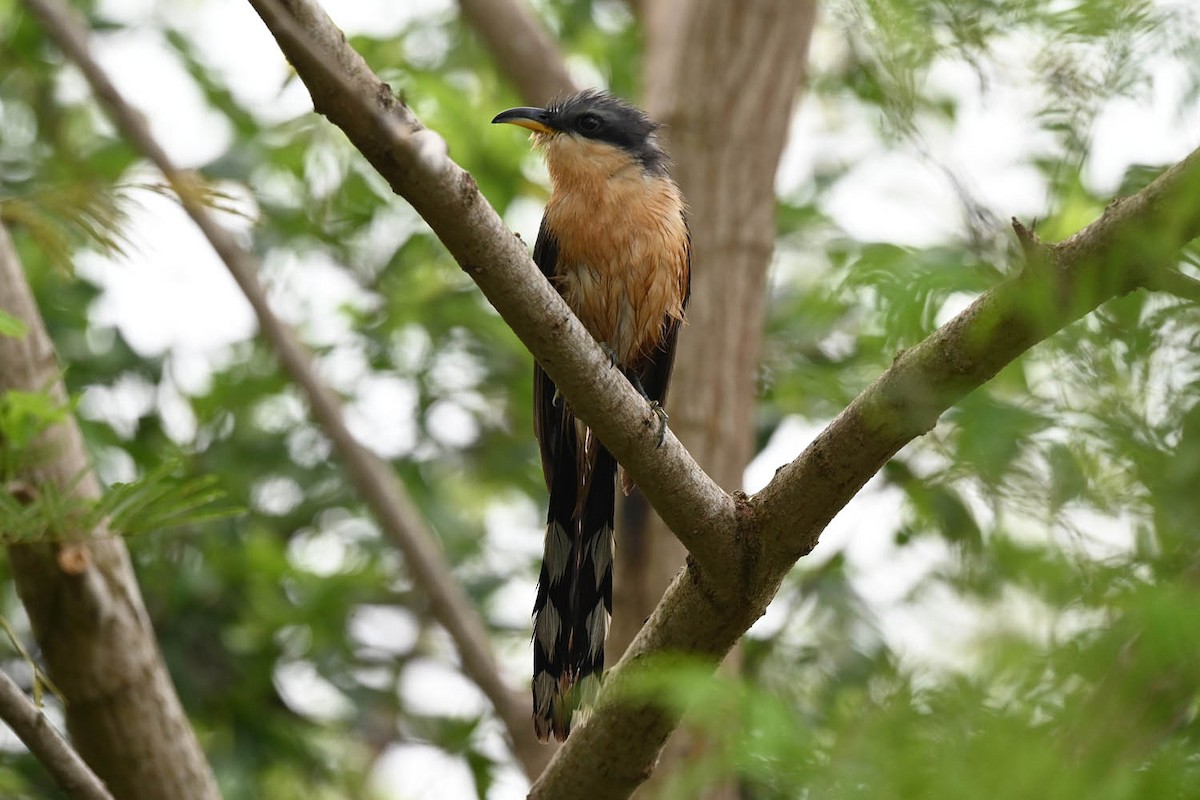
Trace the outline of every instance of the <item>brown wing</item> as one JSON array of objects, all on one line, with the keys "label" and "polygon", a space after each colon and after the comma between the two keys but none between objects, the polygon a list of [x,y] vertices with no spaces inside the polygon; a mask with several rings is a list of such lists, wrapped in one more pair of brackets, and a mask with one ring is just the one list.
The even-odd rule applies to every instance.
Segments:
[{"label": "brown wing", "polygon": [[[667,315],[663,321],[661,344],[655,349],[647,363],[641,369],[638,376],[649,399],[657,401],[665,407],[676,351],[676,344],[681,322]],[[691,282],[691,239],[689,230],[685,250],[685,256],[682,261],[679,285],[683,298],[682,305],[685,311],[690,300]]]}]

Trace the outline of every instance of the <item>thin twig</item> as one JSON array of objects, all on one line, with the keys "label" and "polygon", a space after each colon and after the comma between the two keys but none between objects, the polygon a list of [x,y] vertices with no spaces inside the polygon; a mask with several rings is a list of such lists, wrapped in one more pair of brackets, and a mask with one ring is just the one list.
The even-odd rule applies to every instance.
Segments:
[{"label": "thin twig", "polygon": [[263,335],[276,352],[286,373],[304,392],[314,417],[337,449],[353,484],[371,509],[383,532],[400,550],[416,584],[428,598],[433,616],[449,633],[462,660],[464,671],[490,700],[513,742],[515,753],[530,777],[538,775],[552,751],[537,746],[533,738],[526,699],[505,684],[491,650],[487,630],[471,599],[455,579],[438,542],[390,467],[357,441],[347,427],[339,398],[316,374],[311,354],[292,330],[273,313],[258,277],[259,264],[215,218],[204,202],[196,176],[177,168],[151,133],[141,114],[125,100],[90,53],[84,27],[60,0],[24,0],[65,54],[80,68],[93,91],[127,140],[158,167],[186,210],[222,260],[252,306]]},{"label": "thin twig", "polygon": [[40,667],[22,643],[8,621],[0,615],[0,626],[14,649],[31,670],[32,676],[32,687],[35,705],[39,707],[42,705],[44,689],[49,689],[62,703],[66,704],[67,700],[62,692]]},{"label": "thin twig", "polygon": [[21,689],[5,672],[0,671],[0,717],[26,746],[36,759],[43,765],[63,791],[76,800],[113,800],[112,795],[101,781]]},{"label": "thin twig", "polygon": [[1177,269],[1169,269],[1153,274],[1146,282],[1146,288],[1154,291],[1165,292],[1194,303],[1200,303],[1200,281],[1188,275]]}]

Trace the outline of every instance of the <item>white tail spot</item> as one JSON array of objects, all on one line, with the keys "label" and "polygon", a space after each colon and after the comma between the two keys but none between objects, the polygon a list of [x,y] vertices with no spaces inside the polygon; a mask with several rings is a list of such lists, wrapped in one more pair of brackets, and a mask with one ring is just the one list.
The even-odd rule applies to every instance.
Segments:
[{"label": "white tail spot", "polygon": [[544,557],[544,564],[550,585],[558,583],[564,575],[568,563],[571,547],[571,540],[565,528],[558,521],[548,525],[545,538]]}]

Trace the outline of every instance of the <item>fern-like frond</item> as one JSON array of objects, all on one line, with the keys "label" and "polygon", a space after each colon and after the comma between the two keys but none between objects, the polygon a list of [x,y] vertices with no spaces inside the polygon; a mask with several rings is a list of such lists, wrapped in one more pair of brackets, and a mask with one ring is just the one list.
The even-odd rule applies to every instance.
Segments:
[{"label": "fern-like frond", "polygon": [[53,266],[66,272],[72,272],[73,251],[80,246],[94,247],[104,254],[121,255],[127,253],[130,243],[126,232],[129,200],[127,189],[95,182],[81,182],[44,187],[24,196],[0,198],[0,220],[9,225],[22,228],[43,251]]},{"label": "fern-like frond", "polygon": [[50,484],[29,487],[17,498],[14,492],[0,490],[0,545],[41,542],[72,542],[85,540],[97,530],[104,529],[112,535],[134,536],[156,531],[201,523],[238,514],[243,510],[228,501],[215,476],[179,478],[178,462],[168,462],[138,480],[113,485],[96,501],[81,498],[75,490],[80,476],[66,487]]},{"label": "fern-like frond", "polygon": [[96,505],[94,513],[106,518],[110,529],[123,535],[136,535],[162,529],[185,526],[238,514],[242,510],[228,502],[216,476],[204,476],[186,479],[176,477],[179,467],[178,462],[167,462],[135,482],[114,484]]}]

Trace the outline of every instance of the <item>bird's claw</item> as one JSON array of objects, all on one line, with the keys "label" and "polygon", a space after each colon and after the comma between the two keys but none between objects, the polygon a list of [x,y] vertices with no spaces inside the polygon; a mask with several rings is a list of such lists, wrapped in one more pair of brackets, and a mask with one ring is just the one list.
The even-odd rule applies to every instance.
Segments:
[{"label": "bird's claw", "polygon": [[616,351],[611,346],[605,342],[599,342],[600,346],[602,350],[608,358],[610,362],[610,367],[614,368],[618,366],[618,359]]},{"label": "bird's claw", "polygon": [[659,423],[659,428],[657,437],[656,448],[661,448],[665,440],[665,436],[667,431],[669,416],[661,404],[657,401],[650,401],[649,405],[652,412],[658,417]]}]

